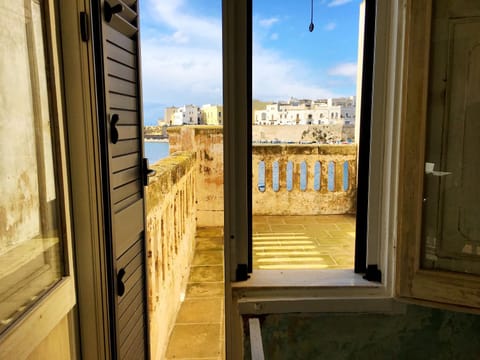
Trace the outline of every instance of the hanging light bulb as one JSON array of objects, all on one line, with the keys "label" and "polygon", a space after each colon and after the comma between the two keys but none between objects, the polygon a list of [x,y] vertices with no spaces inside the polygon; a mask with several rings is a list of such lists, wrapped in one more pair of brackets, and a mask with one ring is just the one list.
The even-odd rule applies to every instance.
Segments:
[{"label": "hanging light bulb", "polygon": [[313,18],[313,14],[314,10],[313,9],[313,4],[314,0],[311,0],[311,21],[309,27],[309,31],[312,32],[313,32],[314,28]]}]

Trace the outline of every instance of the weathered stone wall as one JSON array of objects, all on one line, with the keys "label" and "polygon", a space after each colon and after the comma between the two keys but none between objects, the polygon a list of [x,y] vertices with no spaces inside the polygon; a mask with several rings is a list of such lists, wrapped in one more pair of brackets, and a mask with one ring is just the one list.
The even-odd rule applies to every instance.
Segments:
[{"label": "weathered stone wall", "polygon": [[[253,198],[253,215],[307,215],[356,213],[356,176],[357,172],[356,151],[356,145],[289,145],[253,145],[253,184],[252,188]],[[287,190],[287,165],[289,161],[293,165],[292,178],[292,188]],[[264,164],[265,172],[263,188],[259,186],[259,162]],[[300,186],[301,168],[302,163],[306,163],[305,181],[306,188],[302,190]],[[278,189],[273,188],[273,168],[275,161],[278,165]],[[316,179],[320,188],[315,189],[315,165],[319,161],[320,169]],[[345,190],[345,176],[348,176],[348,185]],[[345,172],[344,166],[348,166],[348,172]],[[329,175],[331,183],[329,186]]]},{"label": "weathered stone wall", "polygon": [[252,138],[254,142],[269,141],[277,139],[285,142],[289,141],[297,143],[303,141],[315,141],[319,143],[340,143],[349,141],[354,142],[355,140],[355,125],[298,125],[294,126],[282,125],[265,126],[261,125],[254,125],[252,128]]},{"label": "weathered stone wall", "polygon": [[178,151],[193,151],[197,153],[198,170],[196,186],[197,206],[197,222],[198,226],[223,226],[223,210],[224,206],[223,185],[223,126],[180,126],[178,127],[170,127],[168,130],[169,135],[170,153]]},{"label": "weathered stone wall", "polygon": [[[356,213],[356,178],[357,174],[356,151],[356,145],[301,145],[286,144],[282,145],[253,145],[253,168],[253,215],[304,215]],[[223,134],[221,126],[183,126],[169,128],[170,153],[182,150],[193,151],[197,153],[198,170],[197,181],[197,222],[199,226],[223,226]],[[266,188],[262,193],[258,187],[258,161],[264,161],[266,170],[265,176]],[[293,188],[290,192],[286,190],[286,167],[289,160],[294,164],[293,177]],[[274,191],[272,185],[272,165],[276,160],[279,165],[279,191]],[[307,165],[307,187],[305,191],[300,190],[300,164],[305,161]],[[320,190],[314,190],[314,168],[318,160],[321,164]],[[334,162],[334,187],[333,191],[328,190],[328,166],[330,162]],[[343,190],[344,162],[348,162],[348,189]]]},{"label": "weathered stone wall", "polygon": [[157,172],[150,180],[150,184],[146,189],[146,213],[147,229],[146,233],[148,304],[151,354],[153,359],[163,359],[168,343],[169,335],[173,327],[180,304],[180,298],[185,291],[195,246],[196,217],[196,191],[197,165],[195,152],[178,152],[158,162],[151,167]]}]

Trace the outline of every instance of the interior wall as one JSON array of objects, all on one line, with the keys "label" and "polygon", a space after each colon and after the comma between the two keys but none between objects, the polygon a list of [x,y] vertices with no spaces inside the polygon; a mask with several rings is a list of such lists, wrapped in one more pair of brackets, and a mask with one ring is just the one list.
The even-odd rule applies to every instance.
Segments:
[{"label": "interior wall", "polygon": [[[478,359],[480,355],[480,316],[409,305],[405,314],[397,315],[365,314],[282,314],[268,315],[260,318],[264,350],[266,359],[379,359]],[[245,358],[250,360],[250,343],[245,335]]]}]

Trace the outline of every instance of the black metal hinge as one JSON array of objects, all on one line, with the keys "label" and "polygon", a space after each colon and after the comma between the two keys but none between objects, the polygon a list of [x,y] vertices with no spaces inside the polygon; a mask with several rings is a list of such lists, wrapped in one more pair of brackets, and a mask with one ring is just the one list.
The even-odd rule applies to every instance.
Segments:
[{"label": "black metal hinge", "polygon": [[237,265],[236,274],[236,281],[243,281],[248,280],[249,277],[248,272],[248,268],[246,264],[239,264]]},{"label": "black metal hinge", "polygon": [[89,39],[88,22],[88,18],[86,12],[80,12],[80,16],[79,18],[80,24],[80,28],[81,38],[83,42],[87,42]]},{"label": "black metal hinge", "polygon": [[148,186],[149,182],[149,177],[154,176],[156,173],[156,171],[152,169],[149,168],[149,163],[147,158],[143,158],[142,165],[142,172],[143,184],[144,186]]},{"label": "black metal hinge", "polygon": [[362,277],[366,280],[376,282],[381,282],[382,275],[380,269],[378,269],[378,265],[368,265],[366,271],[365,275]]}]

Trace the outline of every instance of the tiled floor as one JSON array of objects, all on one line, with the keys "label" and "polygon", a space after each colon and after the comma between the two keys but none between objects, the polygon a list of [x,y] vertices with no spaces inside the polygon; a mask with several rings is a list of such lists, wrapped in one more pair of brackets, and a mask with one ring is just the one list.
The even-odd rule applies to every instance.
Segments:
[{"label": "tiled floor", "polygon": [[224,359],[224,292],[223,269],[223,235],[222,228],[205,228],[197,230],[196,248],[189,279],[185,298],[177,317],[167,350],[166,359],[190,359],[217,360]]},{"label": "tiled floor", "polygon": [[[355,231],[355,215],[325,215],[323,216],[255,216],[253,220],[253,235],[254,269],[338,269],[353,268]],[[212,360],[224,359],[224,313],[223,240],[222,228],[199,228],[197,232],[196,248],[185,299],[178,314],[167,351],[167,359]]]},{"label": "tiled floor", "polygon": [[254,216],[253,221],[253,269],[259,269],[353,269],[355,241],[355,215],[322,215],[318,216]]}]

